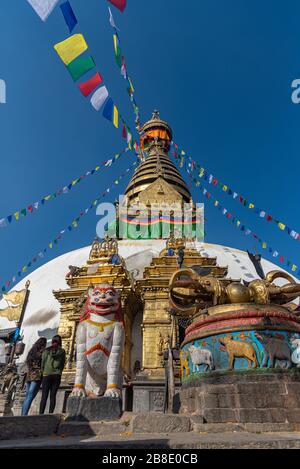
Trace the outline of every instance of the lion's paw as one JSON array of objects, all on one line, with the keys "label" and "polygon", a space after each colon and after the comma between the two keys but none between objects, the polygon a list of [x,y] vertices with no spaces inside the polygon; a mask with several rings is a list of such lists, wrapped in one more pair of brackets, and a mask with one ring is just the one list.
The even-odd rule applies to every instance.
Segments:
[{"label": "lion's paw", "polygon": [[121,390],[116,388],[112,389],[110,389],[106,390],[105,395],[104,393],[104,397],[117,398],[121,398]]},{"label": "lion's paw", "polygon": [[81,397],[86,397],[86,392],[84,388],[77,388],[75,387],[72,392],[71,396],[74,397],[78,397],[83,398]]}]

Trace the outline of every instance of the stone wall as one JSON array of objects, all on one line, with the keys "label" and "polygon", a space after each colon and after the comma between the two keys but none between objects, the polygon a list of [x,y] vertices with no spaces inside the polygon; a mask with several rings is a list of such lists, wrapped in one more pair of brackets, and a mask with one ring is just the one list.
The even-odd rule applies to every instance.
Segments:
[{"label": "stone wall", "polygon": [[277,369],[275,370],[259,370],[222,373],[214,372],[207,374],[201,374],[191,382],[183,385],[180,394],[180,413],[197,415],[200,423],[277,423],[300,423],[300,369],[286,370]]}]

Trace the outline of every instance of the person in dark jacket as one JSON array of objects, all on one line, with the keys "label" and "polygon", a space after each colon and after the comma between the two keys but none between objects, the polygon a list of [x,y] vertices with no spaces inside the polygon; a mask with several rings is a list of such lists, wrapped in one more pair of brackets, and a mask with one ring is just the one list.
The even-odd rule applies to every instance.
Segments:
[{"label": "person in dark jacket", "polygon": [[26,387],[26,396],[22,406],[22,415],[24,416],[28,415],[30,408],[32,403],[39,391],[41,385],[42,379],[42,373],[41,369],[42,359],[42,355],[45,350],[47,343],[46,338],[40,338],[33,346],[29,352],[26,361],[27,368]]},{"label": "person in dark jacket", "polygon": [[42,356],[42,372],[43,376],[42,383],[42,396],[40,406],[40,414],[44,414],[49,393],[50,393],[50,401],[49,412],[50,414],[54,413],[56,402],[56,397],[61,381],[61,377],[65,364],[66,355],[65,351],[62,347],[62,341],[60,336],[57,335],[53,337],[51,346],[45,350]]}]

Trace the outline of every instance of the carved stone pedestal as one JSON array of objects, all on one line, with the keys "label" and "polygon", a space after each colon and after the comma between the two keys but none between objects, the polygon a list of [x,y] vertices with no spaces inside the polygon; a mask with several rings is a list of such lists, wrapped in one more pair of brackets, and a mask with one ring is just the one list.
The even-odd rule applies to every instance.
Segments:
[{"label": "carved stone pedestal", "polygon": [[[164,412],[165,388],[165,382],[162,380],[148,380],[137,380],[132,383],[133,395],[133,406],[132,411],[135,413],[158,412]],[[177,413],[179,409],[177,396],[180,388],[179,382],[176,382],[175,389],[175,395],[176,393],[173,413]]]},{"label": "carved stone pedestal", "polygon": [[115,399],[107,397],[91,398],[81,398],[69,396],[67,403],[67,420],[76,421],[90,421],[94,422],[101,421],[117,420],[121,417],[122,411],[122,401],[119,399]]}]

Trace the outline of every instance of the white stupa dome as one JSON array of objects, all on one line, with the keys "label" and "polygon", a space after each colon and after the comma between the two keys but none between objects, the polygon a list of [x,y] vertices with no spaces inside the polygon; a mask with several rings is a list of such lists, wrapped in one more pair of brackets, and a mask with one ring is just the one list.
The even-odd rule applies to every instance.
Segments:
[{"label": "white stupa dome", "polygon": [[[23,325],[22,331],[26,348],[24,356],[35,341],[41,336],[52,337],[57,331],[60,321],[60,305],[53,295],[53,290],[68,289],[65,278],[70,265],[81,266],[85,264],[89,257],[91,245],[83,248],[69,252],[47,263],[30,274],[13,288],[18,291],[25,288],[25,283],[30,280],[30,294]],[[219,266],[228,266],[228,277],[237,280],[241,279],[249,282],[259,277],[246,252],[220,245],[201,243],[194,243],[196,249],[205,257],[216,257]],[[135,278],[142,278],[145,267],[149,265],[153,257],[157,257],[166,245],[165,240],[141,240],[135,241],[123,240],[119,243],[119,254],[124,258],[128,271],[132,273]],[[272,270],[282,270],[276,265],[262,258],[262,267],[266,273]],[[15,328],[15,323],[0,317],[0,329]],[[0,303],[0,309],[8,307],[3,299]]]}]

